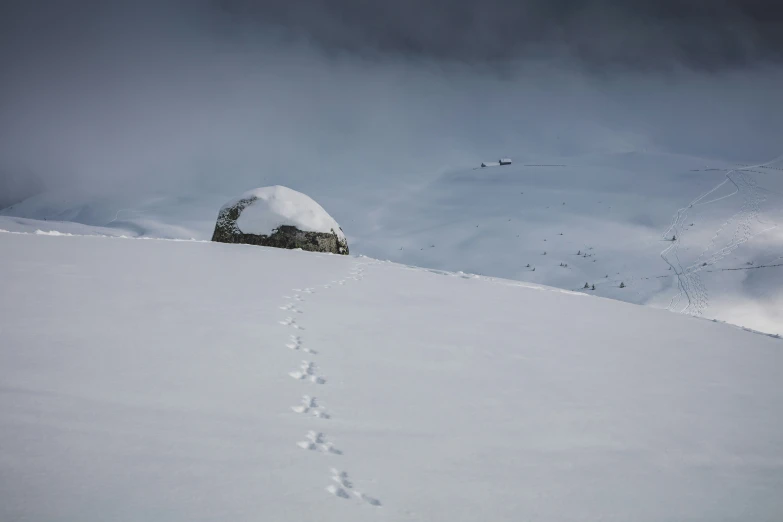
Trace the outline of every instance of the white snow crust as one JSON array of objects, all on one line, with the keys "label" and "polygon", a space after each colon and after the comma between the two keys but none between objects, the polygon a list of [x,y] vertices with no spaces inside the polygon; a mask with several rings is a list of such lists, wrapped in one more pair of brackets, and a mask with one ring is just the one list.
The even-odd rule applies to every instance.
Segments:
[{"label": "white snow crust", "polygon": [[290,225],[304,231],[328,233],[334,231],[343,241],[345,237],[339,225],[320,205],[307,195],[283,186],[278,185],[250,190],[238,198],[226,204],[223,208],[233,206],[240,200],[254,198],[258,198],[243,209],[237,221],[238,227],[243,233],[261,235],[271,235],[279,226]]}]

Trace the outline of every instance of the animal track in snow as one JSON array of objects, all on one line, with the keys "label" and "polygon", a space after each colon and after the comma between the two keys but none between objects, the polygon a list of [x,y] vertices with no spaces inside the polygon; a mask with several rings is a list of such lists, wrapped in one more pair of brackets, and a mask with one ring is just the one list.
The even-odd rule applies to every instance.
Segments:
[{"label": "animal track in snow", "polygon": [[[359,502],[378,507],[382,506],[380,500],[355,489],[346,472],[331,468],[331,483],[326,487],[326,491],[335,496],[347,500],[354,498]],[[336,448],[330,440],[321,432],[310,430],[306,435],[304,440],[297,442],[297,446],[308,451],[316,451],[329,454],[342,455],[342,451]],[[303,395],[298,405],[290,407],[292,411],[298,414],[309,415],[324,419],[329,419],[330,415],[314,396]],[[308,380],[313,383],[320,384],[325,384],[327,380],[319,375],[316,364],[311,361],[304,360],[298,369],[289,373],[292,378],[299,380]],[[364,266],[355,266],[346,277],[324,284],[318,287],[328,289],[335,285],[344,285],[349,281],[359,281],[363,279],[364,273]],[[303,342],[300,336],[291,334],[286,347],[292,350],[299,350],[312,354],[317,352],[303,346]],[[292,289],[296,294],[292,296],[283,296],[287,300],[300,302],[304,301],[301,294],[315,294],[314,288]],[[293,301],[280,307],[283,310],[294,314],[303,312],[297,308]],[[296,322],[293,317],[288,317],[280,324],[303,330]]]},{"label": "animal track in snow", "polygon": [[335,468],[331,468],[332,475],[331,480],[335,483],[328,486],[326,490],[330,493],[341,498],[347,499],[350,498],[349,491],[353,494],[354,497],[373,506],[380,507],[382,503],[377,498],[371,497],[359,491],[353,489],[353,485],[348,476],[347,472],[338,470]]},{"label": "animal track in snow", "polygon": [[280,324],[286,326],[290,326],[296,329],[303,330],[304,330],[304,328],[297,324],[294,318],[289,316],[285,319],[281,321],[279,321]]},{"label": "animal track in snow", "polygon": [[336,468],[331,468],[332,480],[338,484],[343,488],[348,489],[353,489],[353,485],[349,480],[347,472],[337,470]]},{"label": "animal track in snow", "polygon": [[308,395],[304,395],[301,400],[301,405],[292,407],[292,410],[297,413],[304,414],[311,414],[316,417],[325,419],[329,419],[331,416],[327,413],[323,407],[319,405],[316,398]]},{"label": "animal track in snow", "polygon": [[322,377],[316,374],[316,365],[312,362],[306,360],[301,363],[300,370],[290,372],[289,375],[293,378],[299,380],[307,379],[316,384],[325,384],[326,380]]},{"label": "animal track in snow", "polygon": [[295,307],[294,303],[289,303],[287,304],[279,307],[281,310],[288,311],[295,313],[299,313],[299,314],[303,313],[302,311]]},{"label": "animal track in snow", "polygon": [[332,484],[325,489],[330,493],[340,498],[349,499],[350,497],[346,491],[342,488],[341,488],[336,485]]},{"label": "animal track in snow", "polygon": [[350,275],[349,279],[352,279],[356,281],[359,281],[363,279],[363,271],[364,270],[360,269],[357,271],[353,271],[348,274]]},{"label": "animal track in snow", "polygon": [[360,499],[370,504],[371,505],[379,507],[381,506],[381,502],[377,499],[373,497],[371,497],[365,494],[358,491],[353,491],[354,495]]},{"label": "animal track in snow", "polygon": [[323,433],[310,430],[305,437],[306,440],[297,442],[297,446],[303,449],[316,451],[317,450],[326,453],[341,455],[342,451],[338,450],[332,443],[328,441],[326,437]]},{"label": "animal track in snow", "polygon": [[292,334],[289,341],[285,346],[292,350],[301,350],[307,353],[314,355],[318,353],[314,350],[302,346],[302,341],[300,337]]}]

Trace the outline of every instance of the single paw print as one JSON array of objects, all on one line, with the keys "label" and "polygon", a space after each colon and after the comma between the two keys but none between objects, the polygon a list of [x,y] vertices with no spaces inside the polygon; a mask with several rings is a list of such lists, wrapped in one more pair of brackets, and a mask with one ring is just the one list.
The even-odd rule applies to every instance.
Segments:
[{"label": "single paw print", "polygon": [[308,395],[303,395],[300,405],[291,407],[293,411],[300,414],[311,414],[318,418],[329,419],[330,415],[325,410],[317,401],[316,397],[312,397]]},{"label": "single paw print", "polygon": [[317,374],[317,366],[312,362],[304,360],[300,366],[301,369],[290,372],[289,375],[293,378],[299,380],[303,380],[307,379],[316,384],[325,384],[326,380]]},{"label": "single paw print", "polygon": [[338,455],[342,455],[342,451],[334,447],[333,443],[329,442],[323,433],[310,430],[306,435],[304,441],[297,442],[297,446],[305,450],[318,451]]},{"label": "single paw print", "polygon": [[304,328],[297,324],[296,320],[292,317],[288,317],[283,320],[279,321],[279,324],[301,330],[304,330]]},{"label": "single paw print", "polygon": [[379,499],[372,497],[354,489],[354,485],[349,478],[347,472],[339,470],[335,468],[331,468],[331,479],[333,483],[327,486],[326,490],[330,493],[338,497],[345,499],[349,499],[351,494],[359,500],[376,507],[380,507],[381,503]]}]

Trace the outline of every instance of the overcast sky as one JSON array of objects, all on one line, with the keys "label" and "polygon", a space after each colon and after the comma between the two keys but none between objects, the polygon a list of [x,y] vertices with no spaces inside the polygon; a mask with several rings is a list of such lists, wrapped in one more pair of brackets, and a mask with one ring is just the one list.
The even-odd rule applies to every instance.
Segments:
[{"label": "overcast sky", "polygon": [[598,70],[612,65],[633,68],[667,68],[677,64],[707,70],[750,65],[763,61],[780,62],[783,58],[783,4],[774,0],[613,0],[595,1],[557,0],[399,0],[392,2],[368,2],[364,0],[317,0],[286,2],[280,1],[220,0],[215,4],[235,21],[255,24],[258,28],[278,27],[291,34],[303,36],[321,47],[363,54],[376,51],[410,57],[468,61],[473,63],[564,54]]},{"label": "overcast sky", "polygon": [[664,0],[579,2],[564,0],[399,0],[383,2],[360,0],[282,0],[278,1],[208,0],[146,2],[5,0],[0,7],[0,205],[19,198],[35,189],[148,190],[239,190],[270,181],[279,183],[352,182],[378,185],[502,155],[562,155],[629,150],[655,150],[760,162],[783,151],[783,7],[779,1]]}]

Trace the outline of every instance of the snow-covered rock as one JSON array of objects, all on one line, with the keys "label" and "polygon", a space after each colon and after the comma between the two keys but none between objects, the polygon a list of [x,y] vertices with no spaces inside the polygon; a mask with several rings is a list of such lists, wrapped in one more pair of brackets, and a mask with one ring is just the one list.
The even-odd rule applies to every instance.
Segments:
[{"label": "snow-covered rock", "polygon": [[321,206],[308,196],[283,186],[270,186],[248,191],[238,198],[227,203],[220,210],[212,240],[218,242],[251,244],[291,249],[300,248],[304,250],[342,254],[349,254],[347,241],[339,225]]}]

